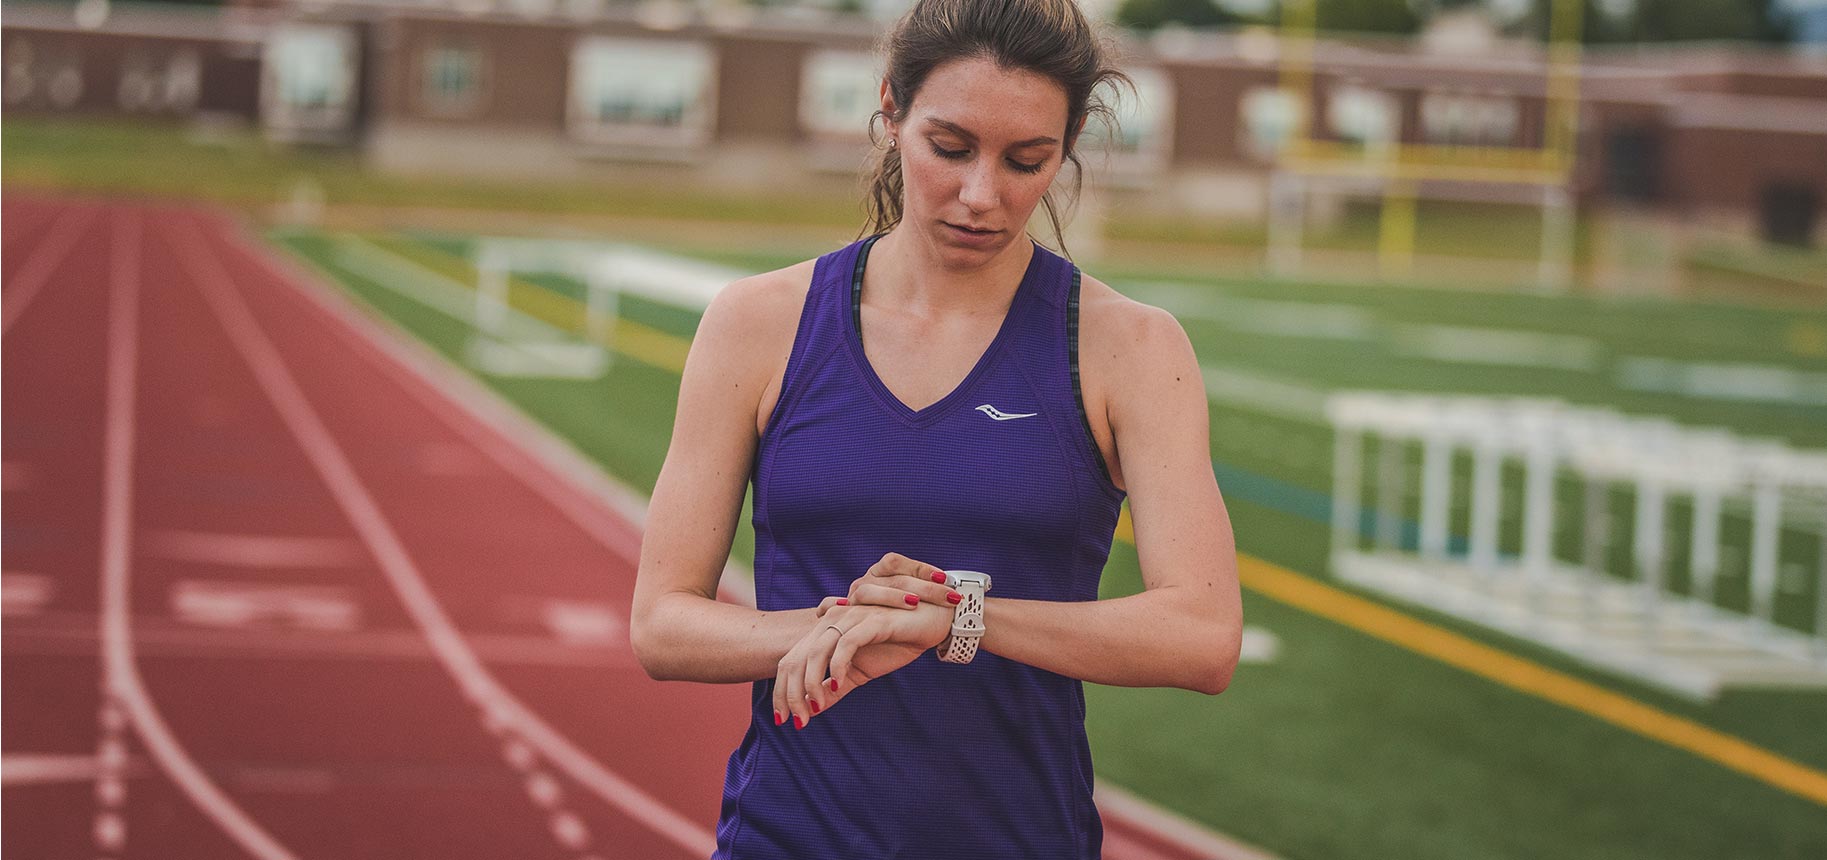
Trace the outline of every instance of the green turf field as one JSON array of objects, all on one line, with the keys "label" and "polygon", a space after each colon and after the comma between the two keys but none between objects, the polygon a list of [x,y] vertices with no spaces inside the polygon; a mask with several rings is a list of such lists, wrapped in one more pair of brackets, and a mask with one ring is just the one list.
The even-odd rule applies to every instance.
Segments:
[{"label": "green turf field", "polygon": [[[1100,774],[1163,805],[1291,859],[1424,858],[1817,858],[1827,856],[1827,801],[1805,797],[1638,733],[1474,674],[1282,601],[1260,588],[1245,588],[1246,620],[1281,640],[1273,662],[1242,666],[1223,696],[1088,686],[1089,723]],[[1192,337],[1214,391],[1212,457],[1243,554],[1335,588],[1327,571],[1330,432],[1292,398],[1262,397],[1262,390],[1322,393],[1343,388],[1544,395],[1827,447],[1827,404],[1808,386],[1827,378],[1827,311],[1780,311],[1716,305],[1176,278],[1174,274],[1115,264],[1090,271],[1128,293],[1175,311]],[[650,490],[664,454],[675,404],[678,352],[663,345],[690,338],[696,316],[666,305],[624,296],[616,343],[627,346],[606,378],[588,381],[484,377],[489,384],[634,487]],[[1404,614],[1751,744],[1816,776],[1827,767],[1827,692],[1729,692],[1710,704],[1693,703],[1580,665],[1543,649],[1427,612],[1398,607]],[[386,317],[458,362],[472,331],[467,323],[405,295],[339,255],[336,236],[288,230],[272,236]],[[386,253],[462,284],[473,282],[464,235],[399,234],[366,237]],[[515,307],[554,325],[576,327],[577,283],[542,276],[514,286]],[[1779,377],[1795,383],[1755,401],[1690,384],[1694,367]],[[1106,597],[1141,588],[1133,547],[1119,542],[1105,573]],[[1778,621],[1807,631],[1813,591],[1782,594]],[[755,271],[794,261],[779,255],[728,255],[720,261]],[[1812,558],[1809,533],[1786,537],[1786,551]],[[746,561],[753,547],[746,512],[734,553]],[[1722,580],[1722,594],[1743,586],[1743,570]],[[1468,344],[1505,356],[1497,364]]]}]

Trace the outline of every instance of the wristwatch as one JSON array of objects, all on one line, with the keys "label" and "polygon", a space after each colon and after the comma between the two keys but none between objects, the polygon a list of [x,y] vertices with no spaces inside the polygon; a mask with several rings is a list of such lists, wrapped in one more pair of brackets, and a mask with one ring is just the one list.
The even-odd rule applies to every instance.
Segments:
[{"label": "wristwatch", "polygon": [[977,652],[980,639],[984,632],[984,594],[990,589],[991,579],[988,574],[975,571],[946,571],[946,584],[961,594],[962,598],[955,608],[950,636],[937,647],[939,659],[945,662],[963,664],[971,662]]}]

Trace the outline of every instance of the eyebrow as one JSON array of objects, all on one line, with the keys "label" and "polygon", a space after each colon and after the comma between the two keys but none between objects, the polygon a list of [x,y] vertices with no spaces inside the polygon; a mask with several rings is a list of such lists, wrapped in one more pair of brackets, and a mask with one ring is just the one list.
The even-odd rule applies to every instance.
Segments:
[{"label": "eyebrow", "polygon": [[[926,122],[940,127],[973,142],[977,140],[975,135],[961,126],[949,121],[934,117],[927,117]],[[1048,136],[1041,136],[1017,142],[1012,147],[1017,148],[1058,143],[1058,139]]]}]

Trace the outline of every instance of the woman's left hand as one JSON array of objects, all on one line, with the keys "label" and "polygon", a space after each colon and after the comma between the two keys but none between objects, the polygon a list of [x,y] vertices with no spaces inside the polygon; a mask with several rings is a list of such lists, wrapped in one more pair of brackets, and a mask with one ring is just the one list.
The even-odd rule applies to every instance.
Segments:
[{"label": "woman's left hand", "polygon": [[774,691],[774,709],[781,723],[791,721],[801,729],[810,719],[844,698],[849,692],[913,661],[923,652],[940,644],[949,635],[953,610],[926,603],[911,607],[841,604],[828,600],[821,607],[817,625],[780,661]]}]

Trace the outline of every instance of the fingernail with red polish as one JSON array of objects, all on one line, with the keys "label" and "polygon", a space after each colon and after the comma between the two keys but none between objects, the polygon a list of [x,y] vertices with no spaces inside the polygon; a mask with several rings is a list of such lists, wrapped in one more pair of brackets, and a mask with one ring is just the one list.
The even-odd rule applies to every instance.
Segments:
[{"label": "fingernail with red polish", "polygon": [[784,721],[782,714],[778,711],[774,711],[774,724],[777,726],[781,725]]},{"label": "fingernail with red polish", "polygon": [[845,598],[839,598],[835,601],[835,605],[848,605],[849,601]]},{"label": "fingernail with red polish", "polygon": [[805,725],[805,718],[799,715],[794,715],[794,722],[796,729],[802,730]]},{"label": "fingernail with red polish", "polygon": [[827,685],[832,692],[837,692],[839,688],[839,684],[838,680],[834,678],[831,678],[827,680]]},{"label": "fingernail with red polish", "polygon": [[936,571],[930,575],[932,579],[935,583],[944,583],[946,580],[946,574],[942,571]]},{"label": "fingernail with red polish", "polygon": [[947,594],[947,599],[950,603],[955,604],[959,603],[963,596],[959,593],[954,591]]},{"label": "fingernail with red polish", "polygon": [[905,596],[905,601],[908,605],[913,606],[917,605],[920,602],[918,596],[910,594]]},{"label": "fingernail with red polish", "polygon": [[816,700],[808,700],[811,712],[815,715],[820,712],[820,707]]}]

